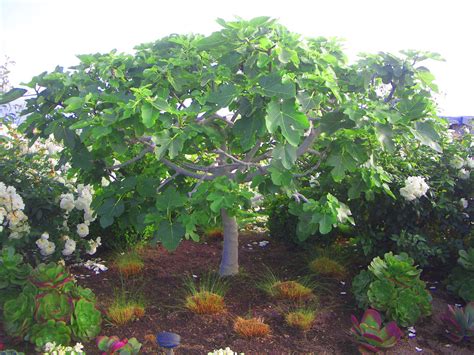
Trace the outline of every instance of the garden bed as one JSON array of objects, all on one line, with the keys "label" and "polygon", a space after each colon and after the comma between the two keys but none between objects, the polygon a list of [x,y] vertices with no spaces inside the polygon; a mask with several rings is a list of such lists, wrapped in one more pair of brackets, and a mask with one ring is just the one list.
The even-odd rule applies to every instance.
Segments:
[{"label": "garden bed", "polygon": [[[307,273],[305,256],[288,249],[285,245],[272,241],[264,247],[259,246],[258,242],[269,239],[264,235],[255,233],[245,233],[240,236],[240,251],[241,275],[232,279],[226,297],[227,312],[221,315],[205,316],[193,314],[184,307],[185,291],[183,287],[183,278],[186,274],[200,276],[211,270],[217,270],[221,251],[221,243],[217,239],[203,243],[183,242],[173,254],[160,247],[144,249],[141,254],[145,262],[144,272],[133,282],[136,288],[142,287],[147,301],[146,313],[144,317],[121,327],[105,322],[101,334],[135,337],[142,342],[144,353],[151,354],[159,351],[150,336],[162,331],[172,331],[181,335],[182,341],[176,354],[204,354],[215,349],[229,347],[235,351],[251,354],[260,353],[307,353],[330,354],[358,354],[357,348],[349,335],[351,312],[360,317],[361,311],[355,308],[355,302],[350,291],[350,276],[345,280],[321,280],[316,290],[319,300],[318,316],[310,331],[302,332],[289,327],[282,316],[283,306],[256,288],[256,283],[266,268],[270,268],[275,274],[286,278],[301,276]],[[430,275],[429,285],[437,289],[431,291],[433,298],[433,315],[416,325],[416,338],[409,339],[407,334],[389,354],[415,354],[419,349],[426,354],[473,354],[474,347],[468,344],[460,345],[450,343],[443,335],[443,327],[439,317],[448,303],[454,303],[435,281],[437,275]],[[113,290],[121,287],[119,273],[112,269],[104,273],[96,274],[78,267],[72,272],[91,275],[79,281],[81,285],[89,287],[97,294],[99,306],[104,312],[112,300]],[[233,320],[238,316],[261,316],[271,328],[271,335],[264,338],[243,339],[233,331]],[[92,341],[84,347],[88,354],[100,354]]]}]

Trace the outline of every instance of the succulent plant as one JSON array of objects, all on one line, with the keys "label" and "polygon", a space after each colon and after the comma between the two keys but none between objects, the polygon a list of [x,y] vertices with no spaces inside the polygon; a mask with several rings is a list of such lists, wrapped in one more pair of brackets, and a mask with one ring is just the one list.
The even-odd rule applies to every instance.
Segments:
[{"label": "succulent plant", "polygon": [[35,317],[38,322],[45,322],[51,319],[56,320],[68,321],[71,313],[72,303],[69,297],[63,294],[53,291],[49,293],[42,294],[36,295],[36,304]]},{"label": "succulent plant", "polygon": [[132,355],[138,354],[140,350],[142,345],[136,338],[132,338],[128,339],[127,338],[121,339],[116,336],[106,337],[108,336],[99,336],[96,340],[99,350],[103,351],[103,355],[111,354]]},{"label": "succulent plant", "polygon": [[389,322],[382,328],[382,319],[380,313],[372,308],[365,311],[360,323],[354,315],[351,316],[352,324],[351,332],[355,338],[359,345],[359,350],[362,354],[369,353],[373,353],[393,347],[402,336],[402,332],[394,321]]},{"label": "succulent plant", "polygon": [[54,342],[57,344],[69,344],[71,341],[71,330],[64,321],[49,320],[45,323],[38,323],[33,325],[30,332],[29,339],[38,349],[42,349],[48,342]]},{"label": "succulent plant", "polygon": [[41,263],[31,274],[30,281],[27,283],[18,297],[6,302],[4,308],[4,329],[11,336],[29,339],[39,348],[47,342],[55,342],[59,344],[68,344],[71,339],[82,341],[92,339],[99,334],[102,319],[101,314],[95,307],[95,297],[91,290],[77,286],[74,279],[63,266],[52,263],[46,265]]},{"label": "succulent plant", "polygon": [[474,337],[474,302],[471,302],[466,305],[464,309],[461,307],[455,307],[448,305],[447,311],[441,316],[441,320],[445,322],[446,330],[446,334],[448,338],[454,342],[459,342]]},{"label": "succulent plant", "polygon": [[71,317],[71,326],[75,336],[79,339],[84,340],[89,340],[95,337],[100,332],[101,320],[101,313],[96,308],[94,303],[88,301],[81,299],[74,303],[74,311]]},{"label": "succulent plant", "polygon": [[409,326],[415,324],[420,317],[431,314],[431,296],[426,289],[426,285],[420,278],[421,271],[414,265],[414,261],[406,254],[394,255],[390,252],[384,255],[384,260],[379,257],[374,258],[369,266],[367,271],[363,271],[353,279],[352,288],[360,308],[364,309],[370,307],[383,311],[388,318],[395,321],[402,326]]},{"label": "succulent plant", "polygon": [[45,291],[53,289],[57,289],[61,290],[68,291],[74,286],[74,280],[67,271],[62,265],[51,262],[52,263],[46,264],[39,264],[36,269],[32,273],[31,278],[31,282],[41,291]]},{"label": "succulent plant", "polygon": [[21,292],[23,286],[27,283],[27,279],[31,272],[31,267],[29,264],[23,263],[23,258],[20,254],[16,254],[13,247],[6,247],[1,250],[0,259],[0,310],[7,300],[16,298]]},{"label": "succulent plant", "polygon": [[33,292],[24,291],[16,298],[8,301],[4,304],[3,316],[4,314],[4,329],[10,336],[23,338],[26,335],[33,323],[34,311],[35,305]]}]

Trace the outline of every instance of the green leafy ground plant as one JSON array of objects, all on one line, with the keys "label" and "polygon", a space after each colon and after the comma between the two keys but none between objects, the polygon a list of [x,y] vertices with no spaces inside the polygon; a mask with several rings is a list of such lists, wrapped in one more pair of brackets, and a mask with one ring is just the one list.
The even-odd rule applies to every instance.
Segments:
[{"label": "green leafy ground plant", "polygon": [[72,340],[87,341],[97,336],[100,331],[102,318],[101,313],[95,308],[95,296],[90,290],[77,286],[74,279],[62,265],[53,263],[41,264],[32,272],[30,279],[18,297],[6,302],[4,308],[4,326],[6,331],[10,336],[26,338],[40,349],[48,342],[54,342],[58,344],[69,344]]},{"label": "green leafy ground plant", "polygon": [[131,338],[129,339],[125,338],[121,339],[116,336],[106,337],[108,336],[99,336],[96,340],[97,345],[99,350],[100,350],[106,355],[110,354],[127,355],[134,355],[139,354],[142,344],[135,338]]},{"label": "green leafy ground plant", "polygon": [[410,326],[415,324],[420,318],[431,314],[431,301],[432,297],[426,289],[426,285],[420,278],[421,271],[414,265],[414,261],[406,254],[394,255],[390,252],[385,254],[384,259],[378,257],[374,258],[369,266],[367,271],[363,271],[353,279],[352,288],[360,308],[364,308],[371,307],[377,310],[384,312],[388,318],[395,321],[402,326]]}]

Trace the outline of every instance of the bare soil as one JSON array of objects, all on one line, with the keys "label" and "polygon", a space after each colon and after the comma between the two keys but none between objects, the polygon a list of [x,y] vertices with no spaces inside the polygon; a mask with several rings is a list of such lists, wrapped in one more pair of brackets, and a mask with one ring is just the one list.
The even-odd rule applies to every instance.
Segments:
[{"label": "bare soil", "polygon": [[[228,347],[240,353],[251,354],[358,354],[357,348],[349,334],[351,313],[361,317],[361,311],[356,308],[350,290],[350,280],[317,280],[319,286],[315,289],[319,299],[318,315],[310,331],[303,332],[290,327],[285,322],[283,314],[285,305],[275,301],[256,288],[256,283],[267,267],[286,280],[307,274],[307,260],[303,254],[290,250],[287,246],[272,240],[264,247],[259,246],[258,242],[269,239],[263,234],[243,232],[240,236],[240,252],[241,274],[229,280],[230,288],[225,297],[227,312],[219,315],[205,316],[193,314],[183,306],[185,295],[182,279],[187,275],[196,275],[197,279],[210,270],[217,270],[221,252],[221,241],[215,239],[200,243],[183,241],[175,252],[170,253],[160,247],[142,249],[141,254],[145,262],[145,269],[141,276],[132,280],[125,281],[125,285],[136,290],[142,290],[147,302],[145,317],[120,327],[104,321],[102,334],[123,337],[136,337],[143,345],[143,354],[162,353],[153,340],[157,332],[168,331],[178,333],[181,337],[181,345],[175,350],[175,354],[204,354],[215,349]],[[417,337],[409,339],[407,335],[388,354],[474,354],[474,346],[470,344],[451,344],[443,334],[443,327],[439,318],[448,303],[454,303],[435,280],[436,276],[429,276],[433,280],[427,284],[437,289],[431,290],[433,297],[433,315],[416,325]],[[113,297],[113,291],[121,287],[121,278],[113,268],[98,275],[83,268],[72,268],[74,274],[90,275],[79,279],[79,284],[91,288],[97,295],[98,307],[105,312]],[[264,338],[245,339],[238,336],[233,330],[233,321],[236,316],[261,316],[271,328],[271,335]],[[85,345],[86,354],[100,354],[93,341]]]}]

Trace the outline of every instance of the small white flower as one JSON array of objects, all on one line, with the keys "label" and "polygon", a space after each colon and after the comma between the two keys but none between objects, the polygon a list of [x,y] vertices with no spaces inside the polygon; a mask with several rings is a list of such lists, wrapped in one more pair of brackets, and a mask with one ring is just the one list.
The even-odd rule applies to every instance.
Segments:
[{"label": "small white flower", "polygon": [[465,162],[461,157],[457,156],[455,156],[450,162],[450,166],[454,168],[455,169],[460,169],[464,166]]},{"label": "small white flower", "polygon": [[89,233],[89,228],[86,224],[82,223],[77,225],[77,234],[82,238],[86,237]]},{"label": "small white flower", "polygon": [[76,247],[76,241],[73,240],[68,238],[65,243],[64,250],[63,248],[62,254],[66,256],[70,255],[75,251]]},{"label": "small white flower", "polygon": [[48,342],[44,345],[43,350],[46,352],[50,352],[56,347],[56,343],[54,342]]},{"label": "small white flower", "polygon": [[85,347],[80,343],[76,343],[76,345],[74,347],[74,351],[78,352],[82,352],[84,350],[81,350]]},{"label": "small white flower", "polygon": [[474,157],[469,157],[466,162],[466,167],[468,167],[470,169],[474,169]]},{"label": "small white flower", "polygon": [[104,177],[102,177],[101,180],[101,185],[102,187],[106,187],[110,185],[110,181]]},{"label": "small white flower", "polygon": [[463,209],[466,209],[468,207],[468,203],[467,199],[463,198],[461,198],[459,202]]},{"label": "small white flower", "polygon": [[458,175],[457,175],[460,179],[465,180],[469,179],[470,177],[470,171],[467,170],[463,168],[458,171]]}]

